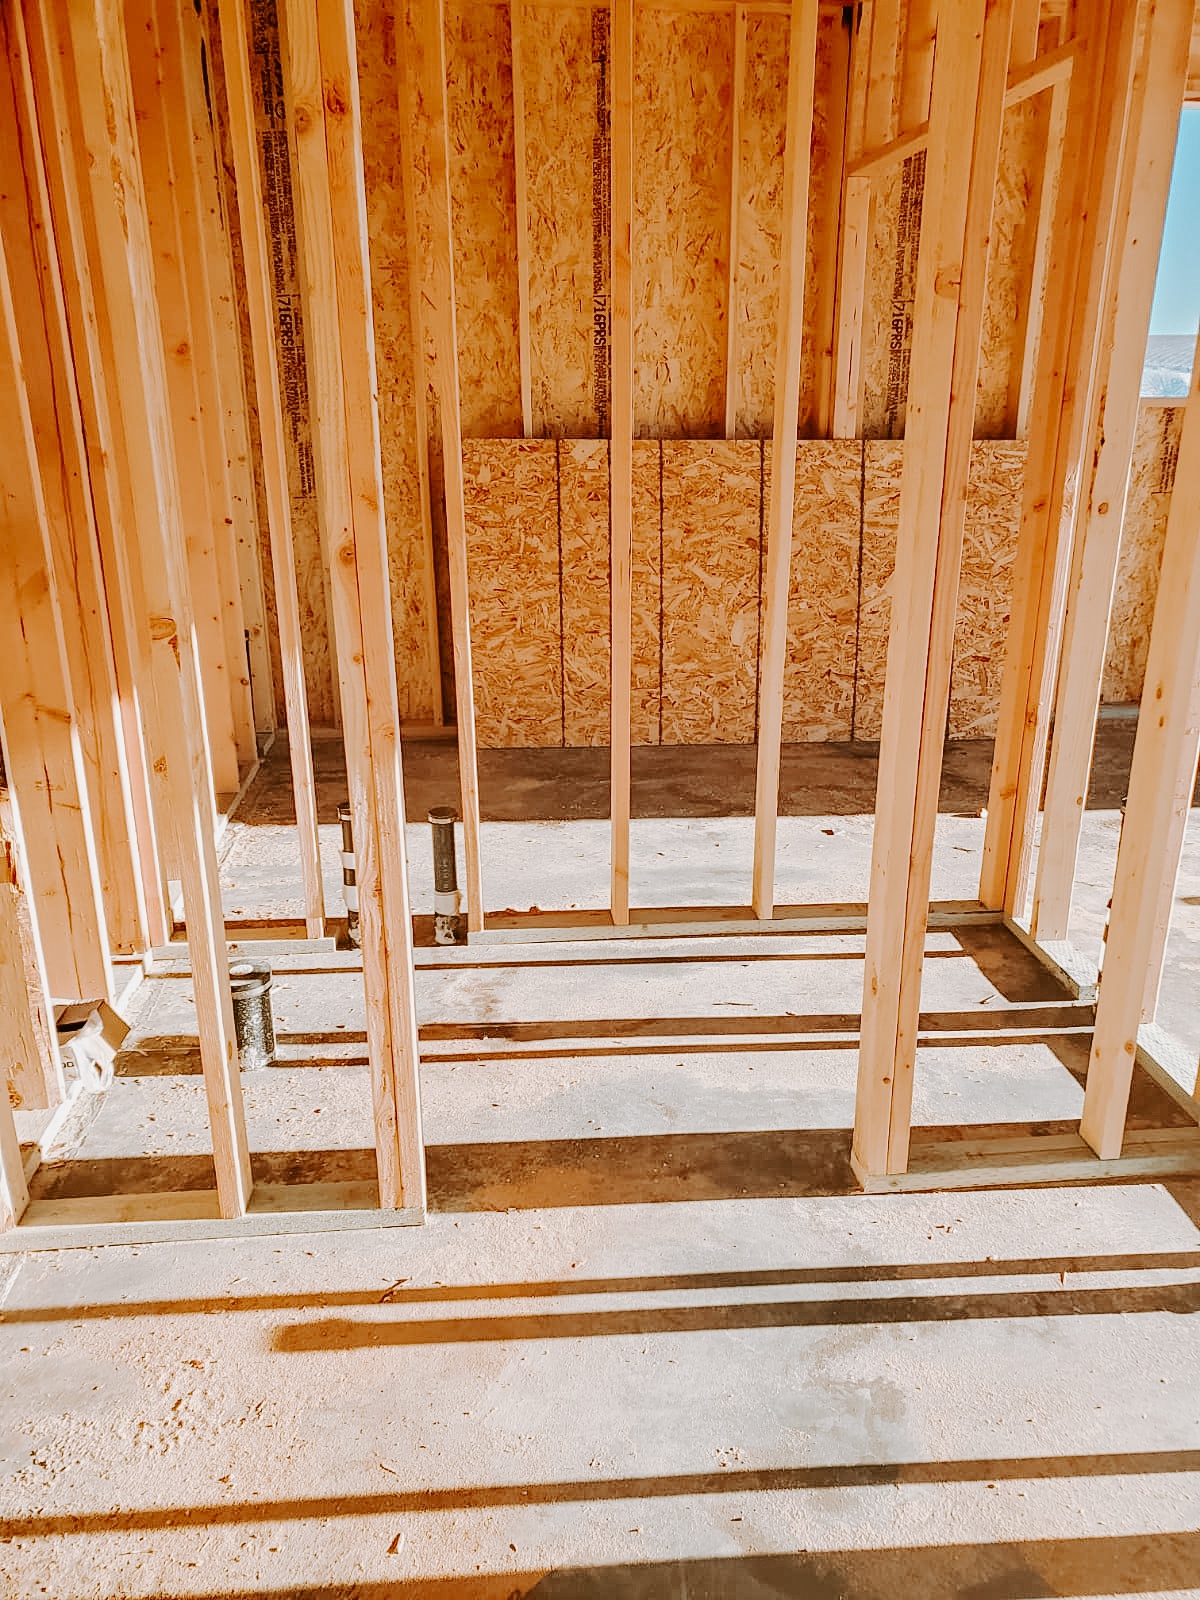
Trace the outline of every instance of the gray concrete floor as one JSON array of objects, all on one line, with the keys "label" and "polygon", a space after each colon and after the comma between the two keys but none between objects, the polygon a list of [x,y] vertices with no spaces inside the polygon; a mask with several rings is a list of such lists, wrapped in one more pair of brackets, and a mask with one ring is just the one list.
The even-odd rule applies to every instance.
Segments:
[{"label": "gray concrete floor", "polygon": [[[608,752],[602,748],[563,750],[482,750],[480,772],[485,901],[488,911],[602,907],[608,904]],[[712,747],[643,747],[634,749],[631,894],[634,905],[748,904],[753,845],[754,747]],[[866,744],[800,744],[783,748],[776,896],[779,903],[865,901],[868,891],[878,746]],[[223,890],[227,914],[233,921],[303,913],[286,747],[280,741],[267,760],[223,840]],[[1081,844],[1069,937],[1095,963],[1101,959],[1136,721],[1124,714],[1101,717]],[[936,900],[973,899],[978,891],[992,748],[988,740],[967,740],[946,745],[931,889]],[[1200,1062],[1200,807],[1191,813],[1175,899],[1158,1020]],[[458,805],[457,758],[452,741],[406,741],[405,770],[409,862],[415,911],[432,915],[432,873],[426,812],[433,806]],[[327,899],[331,914],[342,914],[338,804],[347,794],[341,745],[331,740],[317,743],[315,755]]]},{"label": "gray concrete floor", "polygon": [[[864,943],[858,935],[793,935],[417,951],[431,1212],[420,1229],[67,1250],[0,1259],[0,1595],[68,1600],[392,1600],[899,1600],[1023,1600],[1037,1596],[1200,1595],[1200,1182],[1101,1184],[934,1195],[862,1196],[847,1169]],[[913,1120],[927,1137],[1066,1131],[1078,1119],[1090,1017],[1001,929],[931,933]],[[367,1176],[373,1165],[361,978],[354,955],[298,950],[275,962],[279,1065],[242,1079],[259,1179]],[[134,1028],[112,1091],[83,1108],[34,1182],[43,1197],[212,1184],[190,981],[182,962],[164,965],[133,998]],[[484,766],[491,905],[594,896],[602,790],[510,752]],[[673,762],[653,751],[662,783],[638,786],[643,895],[743,900],[744,818],[685,813],[721,800],[722,762]],[[840,798],[812,781],[825,756],[789,751],[786,868],[802,899],[863,898],[871,753],[838,752]],[[277,915],[297,880],[275,761],[225,838],[229,909]],[[965,769],[944,803],[937,870],[947,898],[976,869],[978,767],[956,750]],[[410,815],[451,796],[445,751],[410,752]],[[1182,1112],[1138,1073],[1131,1120],[1144,1127],[1182,1123]],[[427,830],[414,823],[410,844],[418,909],[428,905]],[[333,752],[321,762],[324,819],[341,796]],[[523,795],[504,781],[526,761]]]}]

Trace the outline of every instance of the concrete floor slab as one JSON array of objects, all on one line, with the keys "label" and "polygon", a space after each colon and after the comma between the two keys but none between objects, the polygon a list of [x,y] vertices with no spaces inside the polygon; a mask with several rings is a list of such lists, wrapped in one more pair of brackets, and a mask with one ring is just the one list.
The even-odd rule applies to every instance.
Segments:
[{"label": "concrete floor slab", "polygon": [[169,1600],[210,1596],[511,1600],[511,1596],[746,1600],[758,1596],[1195,1595],[1200,1443],[1195,1384],[1200,1276],[1197,1193],[1146,1185],[1050,1191],[604,1207],[435,1217],[424,1230],[309,1239],[76,1251],[26,1258],[8,1285],[0,1338],[3,1539],[0,1566],[17,1594]]}]

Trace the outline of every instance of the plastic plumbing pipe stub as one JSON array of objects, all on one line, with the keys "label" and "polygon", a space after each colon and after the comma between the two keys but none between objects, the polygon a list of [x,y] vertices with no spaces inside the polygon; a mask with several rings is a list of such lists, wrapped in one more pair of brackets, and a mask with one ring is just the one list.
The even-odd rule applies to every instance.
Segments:
[{"label": "plastic plumbing pipe stub", "polygon": [[347,938],[350,945],[356,948],[361,947],[361,936],[352,813],[350,803],[346,801],[338,806],[338,815],[342,836],[341,856],[343,873],[343,894],[347,912]]},{"label": "plastic plumbing pipe stub", "polygon": [[450,945],[458,942],[458,920],[460,908],[460,897],[458,888],[455,843],[456,811],[447,807],[439,807],[428,811],[428,819],[431,826],[433,854],[435,918],[435,944]]},{"label": "plastic plumbing pipe stub", "polygon": [[238,959],[230,965],[230,979],[236,1036],[242,1070],[258,1070],[274,1065],[276,1052],[270,995],[272,971],[269,963],[263,960]]}]

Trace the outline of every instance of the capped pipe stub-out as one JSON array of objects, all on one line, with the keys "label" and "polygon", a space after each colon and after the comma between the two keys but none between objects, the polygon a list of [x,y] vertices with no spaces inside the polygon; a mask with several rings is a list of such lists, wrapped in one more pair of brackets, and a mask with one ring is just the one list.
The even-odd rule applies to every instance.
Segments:
[{"label": "capped pipe stub-out", "polygon": [[229,970],[235,1028],[241,1066],[245,1070],[257,1070],[271,1066],[275,1060],[275,1042],[270,995],[272,972],[269,962],[259,959],[239,959],[232,961]]},{"label": "capped pipe stub-out", "polygon": [[432,834],[435,900],[435,942],[441,946],[458,943],[457,921],[459,912],[459,897],[455,845],[456,811],[447,807],[438,807],[427,812]]}]

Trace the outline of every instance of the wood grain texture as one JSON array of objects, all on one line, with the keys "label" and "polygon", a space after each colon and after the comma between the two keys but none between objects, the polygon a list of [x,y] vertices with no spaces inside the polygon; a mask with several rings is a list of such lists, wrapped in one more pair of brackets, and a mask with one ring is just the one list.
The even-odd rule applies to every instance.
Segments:
[{"label": "wood grain texture", "polygon": [[475,655],[476,731],[481,747],[558,746],[563,742],[563,686],[561,665],[560,574],[555,442],[470,440],[464,442],[463,471],[467,532],[472,638]]},{"label": "wood grain texture", "polygon": [[668,744],[711,743],[749,743],[754,741],[760,562],[760,447],[757,441],[685,442],[663,441],[662,518],[663,565],[662,576],[662,742]]},{"label": "wood grain texture", "polygon": [[1143,402],[1138,421],[1102,685],[1102,701],[1106,703],[1135,703],[1141,699],[1171,497],[1177,465],[1184,407]]}]

